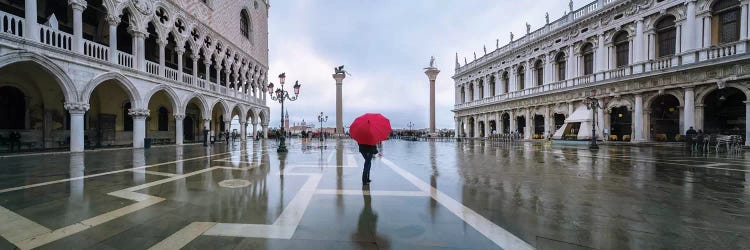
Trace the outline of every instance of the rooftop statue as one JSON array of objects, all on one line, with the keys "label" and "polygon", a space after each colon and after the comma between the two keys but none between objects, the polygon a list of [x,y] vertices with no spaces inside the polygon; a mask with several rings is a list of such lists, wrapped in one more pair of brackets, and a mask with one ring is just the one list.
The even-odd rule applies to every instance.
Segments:
[{"label": "rooftop statue", "polygon": [[569,3],[569,10],[572,14],[573,10],[573,0],[570,0]]},{"label": "rooftop statue", "polygon": [[434,63],[435,59],[434,56],[431,56],[429,64],[429,68],[436,68],[434,67]]},{"label": "rooftop statue", "polygon": [[545,14],[546,24],[549,24],[549,14],[547,11]]}]

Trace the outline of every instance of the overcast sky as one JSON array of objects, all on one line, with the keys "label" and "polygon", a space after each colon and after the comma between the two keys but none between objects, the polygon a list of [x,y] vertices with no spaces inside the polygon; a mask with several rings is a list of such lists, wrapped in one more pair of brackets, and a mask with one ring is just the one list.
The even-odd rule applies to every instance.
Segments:
[{"label": "overcast sky", "polygon": [[[348,126],[358,115],[369,112],[381,113],[389,117],[394,128],[404,128],[408,122],[414,122],[418,128],[428,127],[429,83],[423,69],[428,65],[430,56],[436,56],[436,66],[441,70],[436,83],[436,122],[438,128],[453,128],[454,83],[451,77],[454,72],[456,51],[463,65],[463,56],[472,61],[474,51],[479,56],[483,55],[483,44],[489,52],[495,49],[496,39],[500,39],[500,47],[509,42],[509,32],[513,32],[517,38],[525,34],[525,23],[530,22],[533,31],[543,25],[545,12],[549,12],[551,21],[561,17],[568,6],[568,0],[514,1],[510,0],[271,0],[269,27],[270,65],[269,81],[278,85],[278,74],[286,71],[288,88],[298,79],[302,85],[299,101],[286,103],[292,122],[315,121],[321,111],[330,117],[325,126],[335,127],[335,82],[332,76],[334,67],[343,64],[350,74],[343,83],[344,125]],[[280,105],[269,101],[272,127],[278,127]],[[587,1],[574,0],[574,5],[577,9]]]}]

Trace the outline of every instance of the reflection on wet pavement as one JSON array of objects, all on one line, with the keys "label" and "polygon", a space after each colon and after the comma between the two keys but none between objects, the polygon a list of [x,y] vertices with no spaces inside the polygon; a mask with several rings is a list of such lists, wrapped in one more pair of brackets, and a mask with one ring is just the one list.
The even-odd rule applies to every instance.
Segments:
[{"label": "reflection on wet pavement", "polygon": [[373,160],[370,186],[362,186],[360,178],[362,161],[354,142],[329,140],[320,148],[316,142],[303,143],[292,139],[288,155],[276,154],[274,141],[222,144],[207,148],[198,145],[157,147],[150,149],[121,149],[69,154],[48,154],[4,157],[0,163],[0,249],[27,248],[163,249],[168,248],[208,249],[223,248],[254,249],[518,249],[529,248],[548,249],[695,248],[729,249],[750,246],[750,153],[694,155],[679,148],[620,147],[606,146],[595,152],[582,148],[527,143],[441,142],[388,141],[383,143],[384,157]]}]

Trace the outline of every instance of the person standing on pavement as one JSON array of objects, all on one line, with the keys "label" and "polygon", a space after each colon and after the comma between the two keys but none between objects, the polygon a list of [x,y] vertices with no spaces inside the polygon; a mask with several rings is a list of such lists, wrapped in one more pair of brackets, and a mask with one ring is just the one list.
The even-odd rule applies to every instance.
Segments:
[{"label": "person standing on pavement", "polygon": [[371,181],[369,177],[370,175],[371,162],[374,155],[378,154],[378,150],[376,146],[374,145],[359,144],[359,151],[362,155],[363,156],[365,161],[364,163],[364,167],[362,177],[362,181],[363,185],[368,185]]}]

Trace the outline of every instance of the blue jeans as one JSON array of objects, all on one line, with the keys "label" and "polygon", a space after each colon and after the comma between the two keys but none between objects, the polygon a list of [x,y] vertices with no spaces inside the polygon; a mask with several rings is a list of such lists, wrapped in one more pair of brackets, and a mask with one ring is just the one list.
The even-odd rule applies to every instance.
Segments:
[{"label": "blue jeans", "polygon": [[369,177],[371,165],[371,161],[373,157],[373,153],[361,153],[365,160],[363,173],[362,177],[362,181],[365,182],[369,181]]}]

